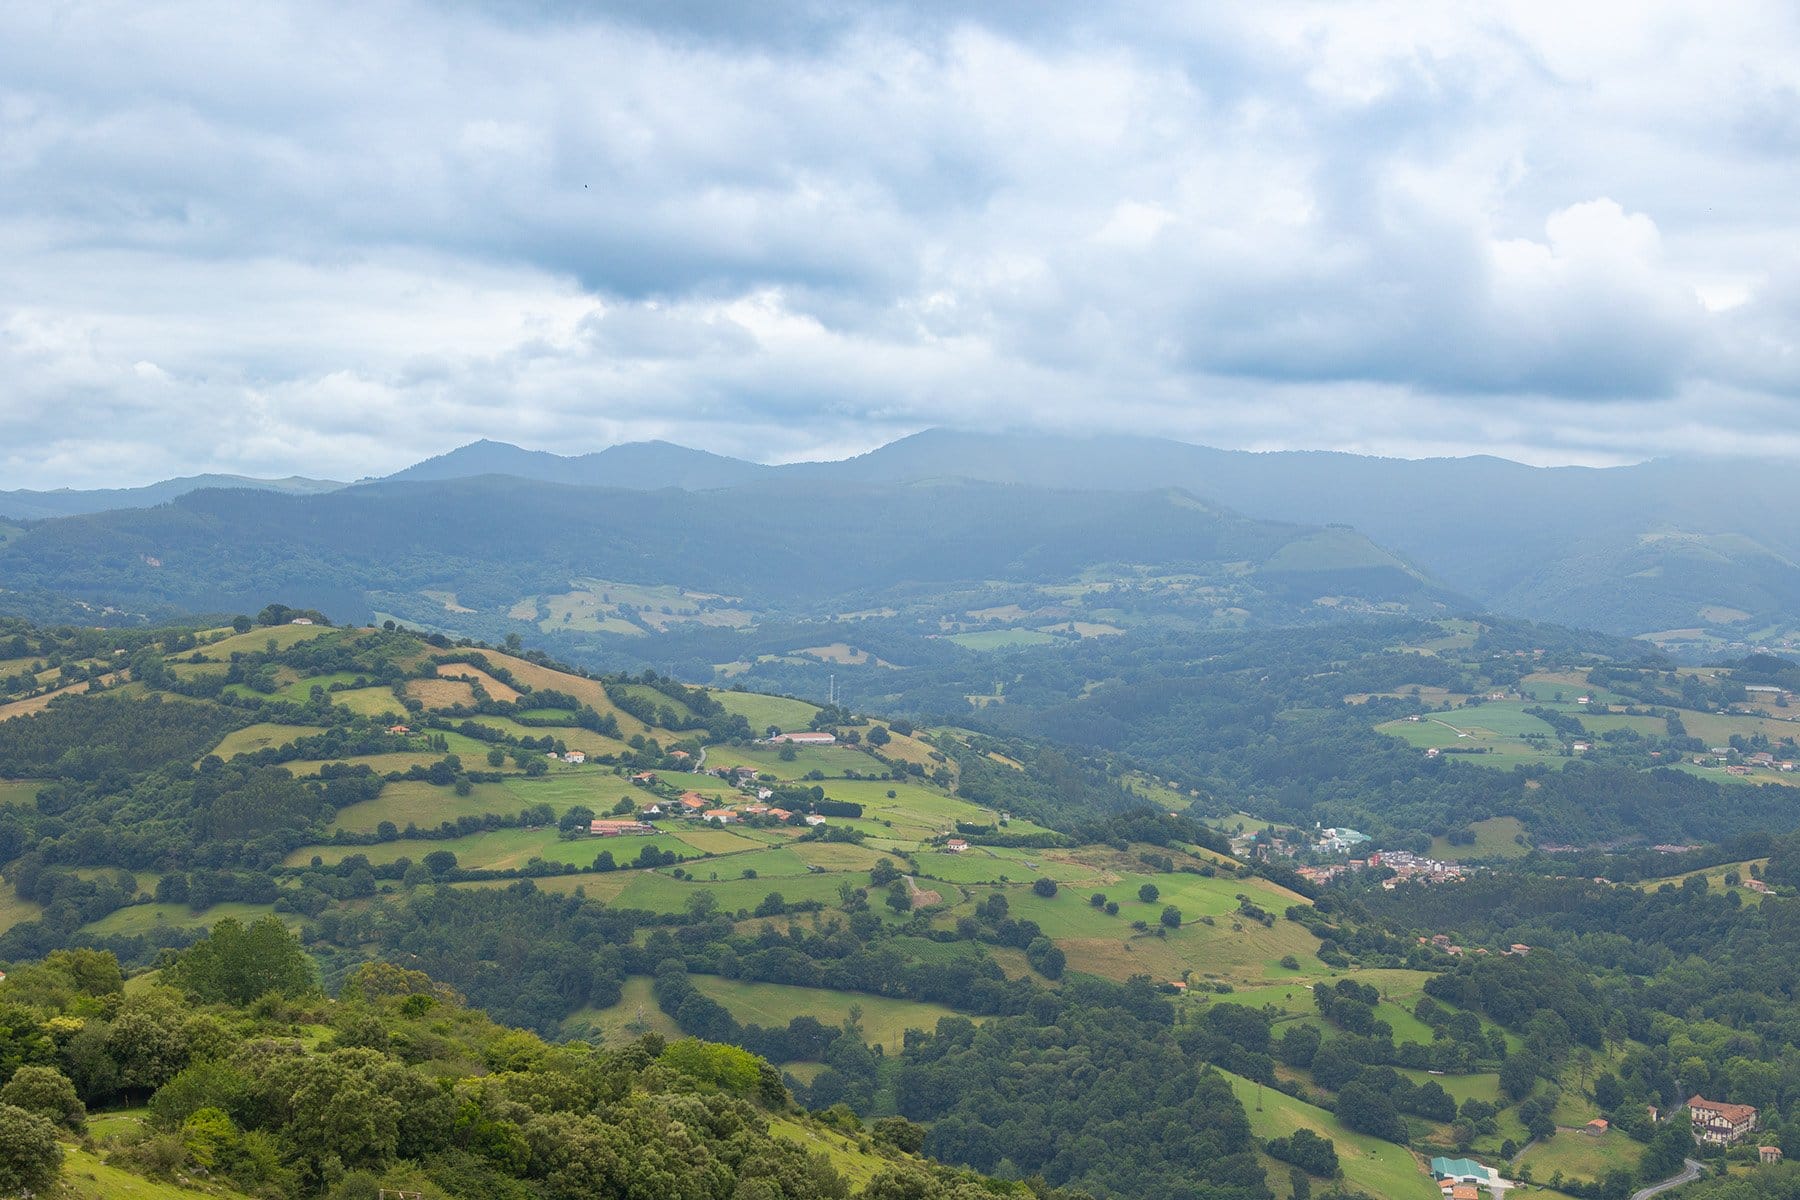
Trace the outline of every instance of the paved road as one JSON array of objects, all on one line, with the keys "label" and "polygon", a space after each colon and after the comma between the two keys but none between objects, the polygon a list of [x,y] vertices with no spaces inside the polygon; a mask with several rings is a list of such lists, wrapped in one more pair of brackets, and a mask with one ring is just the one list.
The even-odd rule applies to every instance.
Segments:
[{"label": "paved road", "polygon": [[1698,1179],[1703,1164],[1688,1158],[1684,1164],[1684,1170],[1677,1175],[1652,1186],[1644,1188],[1633,1194],[1630,1200],[1649,1200],[1667,1191]]}]

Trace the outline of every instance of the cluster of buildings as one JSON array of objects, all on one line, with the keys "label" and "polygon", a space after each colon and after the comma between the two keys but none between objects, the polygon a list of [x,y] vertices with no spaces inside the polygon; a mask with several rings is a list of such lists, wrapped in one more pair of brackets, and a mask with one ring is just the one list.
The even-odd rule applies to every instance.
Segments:
[{"label": "cluster of buildings", "polygon": [[[1427,946],[1452,956],[1461,956],[1467,952],[1464,947],[1455,943],[1447,934],[1439,934],[1418,937],[1418,945]],[[1530,954],[1532,949],[1529,945],[1515,942],[1499,953],[1503,956],[1525,957]],[[1491,952],[1485,948],[1477,948],[1472,952],[1478,956],[1487,956]]]},{"label": "cluster of buildings", "polygon": [[1392,890],[1401,881],[1442,882],[1460,881],[1469,869],[1460,864],[1422,857],[1407,851],[1375,851],[1364,858],[1352,859],[1345,862],[1315,866],[1302,866],[1295,868],[1297,874],[1315,884],[1322,885],[1347,873],[1376,868],[1388,868],[1394,872],[1394,876],[1383,881],[1384,889]]},{"label": "cluster of buildings", "polygon": [[1792,760],[1778,759],[1770,752],[1757,752],[1740,756],[1730,747],[1711,747],[1706,756],[1697,756],[1691,760],[1696,765],[1724,769],[1728,775],[1749,776],[1760,770],[1787,773],[1800,769],[1800,764]]}]

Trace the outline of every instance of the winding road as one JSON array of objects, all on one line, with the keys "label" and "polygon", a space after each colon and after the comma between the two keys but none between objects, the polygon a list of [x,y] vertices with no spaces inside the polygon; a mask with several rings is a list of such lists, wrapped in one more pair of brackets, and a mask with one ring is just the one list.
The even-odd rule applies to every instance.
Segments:
[{"label": "winding road", "polygon": [[1693,1181],[1698,1178],[1703,1165],[1694,1159],[1685,1159],[1684,1170],[1675,1176],[1661,1182],[1635,1192],[1629,1200],[1649,1200],[1665,1192]]}]

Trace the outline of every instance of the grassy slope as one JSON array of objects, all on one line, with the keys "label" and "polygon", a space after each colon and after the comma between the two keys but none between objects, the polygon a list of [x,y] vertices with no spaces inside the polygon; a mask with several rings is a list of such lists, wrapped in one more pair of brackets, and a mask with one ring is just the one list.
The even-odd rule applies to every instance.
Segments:
[{"label": "grassy slope", "polygon": [[1263,1139],[1288,1136],[1301,1127],[1334,1140],[1347,1183],[1384,1200],[1438,1200],[1439,1192],[1430,1177],[1408,1149],[1352,1132],[1342,1126],[1332,1113],[1236,1075],[1225,1075],[1246,1110],[1254,1134]]}]

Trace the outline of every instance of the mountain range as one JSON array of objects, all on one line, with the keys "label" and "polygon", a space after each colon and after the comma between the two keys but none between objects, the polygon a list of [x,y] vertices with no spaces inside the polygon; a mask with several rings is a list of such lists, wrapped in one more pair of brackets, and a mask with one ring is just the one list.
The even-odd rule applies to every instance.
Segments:
[{"label": "mountain range", "polygon": [[[1800,530],[1789,517],[1800,503],[1800,474],[1776,461],[1702,459],[1660,460],[1616,468],[1534,467],[1486,456],[1411,460],[1308,451],[1260,453],[1219,450],[1161,438],[1111,435],[985,434],[932,429],[847,460],[769,466],[661,442],[634,443],[572,458],[493,441],[476,442],[388,476],[349,486],[306,479],[267,481],[201,476],[138,489],[0,493],[0,515],[29,520],[163,505],[183,495],[227,487],[242,499],[206,503],[207,519],[224,523],[252,489],[290,503],[309,520],[346,521],[345,530],[378,524],[404,490],[496,477],[611,494],[595,505],[629,510],[638,525],[680,542],[701,509],[779,520],[844,504],[866,517],[913,489],[977,483],[987,490],[952,492],[961,502],[992,506],[1011,489],[1067,495],[1177,491],[1214,510],[1298,526],[1349,525],[1436,589],[1501,613],[1701,646],[1732,641],[1785,642],[1800,621]],[[604,555],[575,574],[741,591],[761,585],[714,570],[720,550],[702,537],[679,569],[659,564],[658,551]],[[996,578],[1014,577],[990,535],[1022,515],[1003,508],[970,510],[960,528],[932,517],[941,536],[931,555],[973,570],[980,555],[958,557],[957,545],[980,533]],[[38,561],[46,543],[62,538],[50,521],[15,537],[7,554],[14,564]],[[1084,566],[1131,556],[1105,553],[1107,531],[1085,528]],[[546,495],[525,505],[534,520],[570,515],[571,501]],[[1046,518],[1071,519],[1080,506],[1057,501],[1042,510]],[[27,574],[59,588],[71,580],[31,569]],[[833,595],[853,586],[852,573],[832,577]],[[142,530],[145,522],[113,516],[110,526]],[[902,504],[894,519],[916,520],[916,511]],[[872,576],[862,583],[889,587],[895,580]],[[567,542],[573,530],[544,529]],[[1040,521],[1019,534],[1042,534]]]}]

